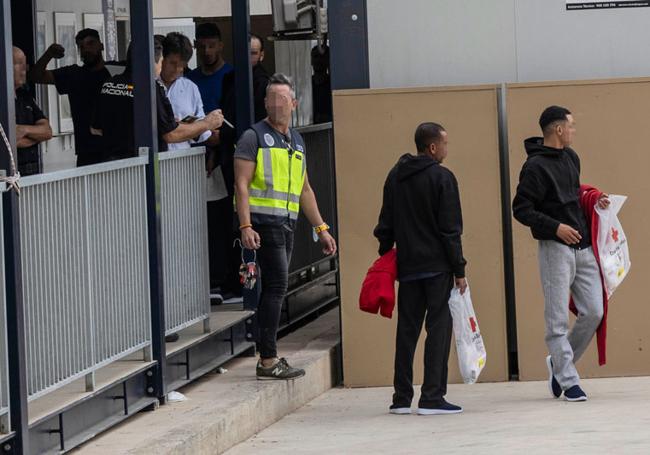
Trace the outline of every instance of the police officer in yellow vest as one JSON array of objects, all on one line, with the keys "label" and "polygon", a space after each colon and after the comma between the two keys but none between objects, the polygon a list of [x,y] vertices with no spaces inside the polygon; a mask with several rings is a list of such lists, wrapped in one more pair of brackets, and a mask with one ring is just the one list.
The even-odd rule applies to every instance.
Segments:
[{"label": "police officer in yellow vest", "polygon": [[304,370],[291,367],[284,358],[278,358],[276,344],[282,304],[286,294],[288,283],[288,270],[293,244],[293,230],[301,208],[317,234],[323,247],[324,255],[336,254],[337,246],[320,214],[314,193],[309,184],[306,167],[306,156],[305,144],[299,133],[289,127],[292,114],[297,105],[293,83],[285,74],[276,74],[271,77],[267,86],[265,104],[268,117],[254,125],[242,135],[237,145],[234,157],[236,210],[239,218],[242,245],[246,248],[257,250],[257,259],[260,270],[262,289],[257,313],[260,331],[259,344],[260,359],[256,371],[258,379],[293,379],[304,375]]}]

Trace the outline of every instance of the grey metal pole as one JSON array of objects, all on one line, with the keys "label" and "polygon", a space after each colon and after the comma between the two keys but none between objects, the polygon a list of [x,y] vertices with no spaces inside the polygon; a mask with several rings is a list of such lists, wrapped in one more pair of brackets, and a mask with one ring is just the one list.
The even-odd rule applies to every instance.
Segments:
[{"label": "grey metal pole", "polygon": [[[242,133],[252,125],[254,112],[253,103],[252,70],[250,63],[250,15],[249,0],[231,0],[234,56],[235,70],[235,92],[236,114],[235,124],[237,137],[240,137]],[[259,280],[253,290],[243,289],[242,293],[245,310],[257,310],[261,289],[261,280]],[[246,321],[247,341],[257,340],[257,317],[251,317]]]},{"label": "grey metal pole", "polygon": [[498,116],[500,171],[502,220],[502,234],[504,265],[504,276],[508,357],[509,380],[518,380],[519,376],[516,313],[516,302],[512,218],[511,203],[509,149],[507,122],[507,89],[506,84],[502,84],[498,91]]},{"label": "grey metal pole", "polygon": [[157,116],[154,80],[153,17],[151,0],[130,0],[133,80],[134,88],[134,118],[135,146],[136,150],[148,149],[149,161],[146,172],[149,263],[151,310],[152,350],[153,357],[157,362],[153,380],[153,388],[150,392],[163,401],[167,391],[164,382],[166,362],[165,327],[161,234],[160,189],[160,180],[158,156]]},{"label": "grey metal pole", "polygon": [[331,86],[332,90],[343,89],[369,88],[369,70],[367,12],[366,0],[328,0],[328,34],[330,49],[330,62]]},{"label": "grey metal pole", "polygon": [[242,133],[252,125],[254,112],[253,105],[252,70],[250,63],[250,15],[249,0],[231,0],[232,10],[232,18],[233,40],[235,72],[235,90],[236,116],[235,123],[238,138]]},{"label": "grey metal pole", "polygon": [[[9,379],[10,419],[11,430],[15,432],[15,436],[10,444],[12,453],[29,453],[27,387],[25,353],[25,334],[20,251],[19,213],[18,198],[16,192],[12,190],[3,193],[3,233],[5,270],[7,339]],[[16,150],[14,88],[11,13],[10,0],[0,0],[0,23],[2,27],[0,37],[0,101],[0,119],[12,150]],[[0,168],[10,174],[10,156],[4,141],[0,139]]]}]

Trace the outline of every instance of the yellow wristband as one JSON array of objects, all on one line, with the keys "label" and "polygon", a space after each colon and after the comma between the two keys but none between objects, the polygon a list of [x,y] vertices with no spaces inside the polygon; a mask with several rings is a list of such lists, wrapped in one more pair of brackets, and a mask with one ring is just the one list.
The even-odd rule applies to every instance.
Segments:
[{"label": "yellow wristband", "polygon": [[322,232],[326,231],[330,229],[330,226],[325,223],[322,224],[313,228],[315,233],[318,234]]},{"label": "yellow wristband", "polygon": [[246,224],[239,226],[239,230],[242,230],[247,228],[251,228],[254,226],[251,224]]}]

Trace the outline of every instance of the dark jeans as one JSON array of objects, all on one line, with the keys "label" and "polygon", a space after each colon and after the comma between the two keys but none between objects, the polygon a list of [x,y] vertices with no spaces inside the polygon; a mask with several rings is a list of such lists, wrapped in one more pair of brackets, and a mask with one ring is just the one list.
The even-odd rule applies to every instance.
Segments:
[{"label": "dark jeans", "polygon": [[294,234],[289,228],[282,226],[254,226],[261,238],[261,246],[257,251],[257,260],[260,272],[261,284],[261,294],[257,312],[259,328],[259,338],[258,347],[261,358],[265,359],[277,357],[277,333],[281,315],[281,311],[288,285],[288,270],[293,246]]},{"label": "dark jeans", "polygon": [[441,403],[447,389],[448,366],[452,329],[452,321],[448,305],[451,290],[453,286],[453,276],[449,273],[444,273],[432,278],[400,283],[398,301],[398,321],[396,343],[393,404],[402,407],[410,407],[413,396],[413,363],[416,347],[423,323],[427,332],[424,357],[424,380],[418,407],[434,407]]}]

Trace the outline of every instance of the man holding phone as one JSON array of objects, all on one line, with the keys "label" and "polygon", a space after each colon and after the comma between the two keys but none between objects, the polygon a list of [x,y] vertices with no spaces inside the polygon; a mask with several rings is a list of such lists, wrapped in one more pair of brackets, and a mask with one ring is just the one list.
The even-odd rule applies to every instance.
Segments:
[{"label": "man holding phone", "polygon": [[[133,113],[133,60],[131,43],[127,51],[127,65],[124,72],[109,79],[102,87],[91,125],[91,133],[102,137],[104,161],[123,159],[137,156],[138,152],[135,146]],[[175,120],[172,108],[164,88],[158,79],[161,73],[163,48],[161,37],[157,34],[154,38],[154,70],[156,102],[156,110],[158,137],[158,152],[169,151],[168,144],[181,143],[197,137],[207,131],[219,128],[224,120],[220,110],[215,110],[193,124],[179,123]]]}]

